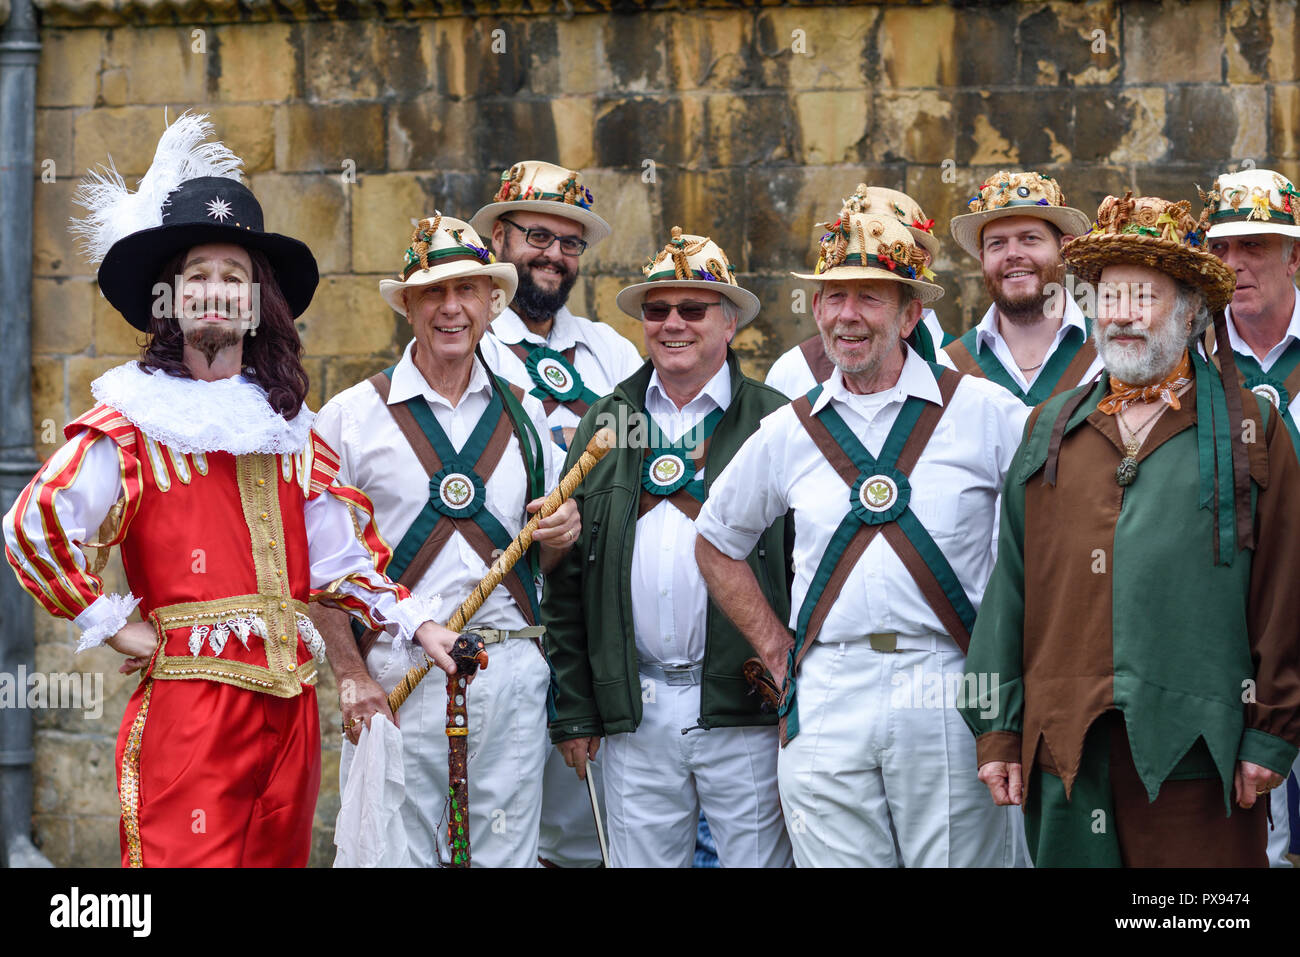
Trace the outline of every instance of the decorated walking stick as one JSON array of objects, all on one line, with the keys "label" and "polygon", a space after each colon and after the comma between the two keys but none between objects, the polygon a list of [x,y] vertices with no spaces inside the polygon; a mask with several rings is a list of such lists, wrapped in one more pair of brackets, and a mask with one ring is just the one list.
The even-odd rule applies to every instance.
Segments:
[{"label": "decorated walking stick", "polygon": [[476,632],[470,631],[459,635],[449,654],[458,669],[448,680],[446,734],[448,738],[449,760],[449,796],[448,845],[451,856],[451,867],[469,867],[470,856],[468,813],[467,752],[468,721],[467,702],[467,688],[478,669],[488,667],[488,659],[483,638]]},{"label": "decorated walking stick", "polygon": [[[447,729],[449,753],[449,798],[451,802],[448,835],[453,867],[468,867],[470,862],[467,777],[468,687],[477,669],[487,667],[487,657],[481,638],[470,632],[459,637],[450,652],[458,670],[447,678]],[[576,463],[569,471],[457,610],[446,626],[451,631],[461,632],[469,620],[527,550],[540,521],[552,514],[569,498],[591,470],[616,443],[615,433],[606,427],[595,434]],[[434,664],[426,657],[425,664],[411,669],[388,696],[389,706],[394,715]]]}]

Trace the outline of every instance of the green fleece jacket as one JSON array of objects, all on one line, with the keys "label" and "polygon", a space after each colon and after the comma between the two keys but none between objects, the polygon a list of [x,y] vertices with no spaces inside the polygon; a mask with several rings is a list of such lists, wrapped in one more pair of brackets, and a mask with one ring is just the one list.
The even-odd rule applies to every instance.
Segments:
[{"label": "green fleece jacket", "polygon": [[[642,689],[637,667],[630,583],[644,450],[624,443],[610,451],[573,495],[582,516],[582,535],[546,580],[542,609],[557,712],[549,730],[553,741],[634,731],[642,719]],[[699,726],[703,728],[775,724],[777,715],[761,713],[759,696],[750,693],[741,671],[744,660],[755,655],[745,638],[712,602],[708,605]],[[743,375],[731,350],[727,356],[732,386],[731,402],[711,437],[705,471],[707,490],[766,415],[789,401],[783,394]],[[767,529],[747,559],[779,620],[789,620],[793,518],[789,514]],[[653,368],[649,362],[586,412],[570,448],[565,470],[574,464],[593,434],[603,425],[626,431],[642,408]],[[679,555],[678,560],[694,562],[693,555]]]}]

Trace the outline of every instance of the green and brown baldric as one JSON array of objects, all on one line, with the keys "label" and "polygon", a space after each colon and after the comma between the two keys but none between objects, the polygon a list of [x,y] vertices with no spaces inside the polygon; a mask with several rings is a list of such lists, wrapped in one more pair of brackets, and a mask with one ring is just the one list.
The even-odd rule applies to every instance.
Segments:
[{"label": "green and brown baldric", "polygon": [[1075,326],[1071,326],[1058,346],[1039,373],[1028,391],[1022,389],[990,348],[978,349],[978,327],[974,327],[944,348],[960,373],[989,379],[1006,389],[1030,407],[1037,406],[1048,399],[1077,386],[1097,358],[1097,353],[1091,337],[1091,323],[1085,319],[1085,330],[1081,331]]},{"label": "green and brown baldric", "polygon": [[[1287,427],[1297,454],[1300,455],[1300,432],[1297,428],[1289,401],[1300,392],[1300,340],[1293,340],[1266,373],[1255,356],[1234,352],[1235,363],[1241,384],[1251,391],[1268,399],[1278,411]],[[1207,355],[1212,357],[1216,367],[1220,364],[1216,349],[1216,339],[1213,324],[1206,331],[1204,344]]]},{"label": "green and brown baldric", "polygon": [[787,689],[779,711],[782,745],[798,735],[797,672],[850,573],[876,534],[880,532],[905,566],[943,626],[965,652],[976,613],[950,563],[910,508],[911,487],[909,476],[955,393],[961,374],[929,362],[939,386],[941,405],[913,395],[906,400],[877,456],[872,456],[829,402],[815,414],[811,410],[823,390],[821,384],[792,403],[797,418],[848,488],[849,510],[833,534],[800,607],[794,644],[787,659]]},{"label": "green and brown baldric", "polygon": [[[369,379],[428,476],[429,498],[396,547],[387,570],[390,577],[413,589],[451,538],[458,531],[489,568],[499,552],[509,547],[513,538],[486,506],[486,484],[497,467],[513,435],[518,435],[527,477],[529,499],[539,498],[544,492],[542,443],[520,403],[523,391],[497,377],[489,404],[460,450],[456,450],[422,395],[400,403],[388,404],[393,370],[392,366]],[[447,725],[449,776],[447,836],[452,868],[470,866],[469,810],[467,773],[468,689],[476,664],[487,667],[481,639],[472,631],[460,637],[453,655],[459,671],[447,679]],[[536,570],[536,550],[527,561],[518,562],[502,582],[530,626],[537,626],[540,616],[536,587],[528,570]],[[371,630],[358,636],[363,660],[378,634]],[[554,702],[548,695],[548,712],[553,714]]]}]

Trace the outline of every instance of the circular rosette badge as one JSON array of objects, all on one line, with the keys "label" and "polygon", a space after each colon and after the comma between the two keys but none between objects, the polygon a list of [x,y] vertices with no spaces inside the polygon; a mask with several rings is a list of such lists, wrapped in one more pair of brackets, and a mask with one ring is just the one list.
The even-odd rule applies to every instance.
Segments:
[{"label": "circular rosette badge", "polygon": [[905,511],[910,500],[910,485],[906,476],[897,470],[886,468],[869,474],[861,473],[849,492],[851,509],[864,524],[881,524],[895,520]]},{"label": "circular rosette badge", "polygon": [[485,502],[485,489],[481,478],[472,471],[458,471],[450,469],[442,469],[430,479],[431,501],[436,510],[447,516],[455,518],[469,518],[482,509]]},{"label": "circular rosette badge", "polygon": [[540,388],[561,402],[566,402],[577,398],[584,392],[584,384],[580,375],[564,356],[545,347],[534,349],[525,362],[531,378]]},{"label": "circular rosette badge", "polygon": [[1283,384],[1265,376],[1254,376],[1246,379],[1245,385],[1250,391],[1267,399],[1281,415],[1285,415],[1289,406],[1289,396]]},{"label": "circular rosette badge", "polygon": [[643,487],[653,494],[666,496],[686,486],[695,476],[695,464],[680,450],[654,450],[645,460],[642,481]]}]

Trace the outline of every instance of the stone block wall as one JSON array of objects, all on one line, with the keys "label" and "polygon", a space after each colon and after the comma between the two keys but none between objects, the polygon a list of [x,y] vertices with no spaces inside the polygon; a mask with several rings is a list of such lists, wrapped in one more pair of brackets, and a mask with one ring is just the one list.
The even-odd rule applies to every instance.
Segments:
[{"label": "stone block wall", "polygon": [[[812,3],[555,0],[404,4],[401,18],[384,6],[287,3],[44,0],[37,105],[33,392],[38,456],[53,452],[64,424],[88,407],[93,377],[137,354],[137,336],[100,297],[66,230],[76,180],[110,155],[132,183],[147,167],[165,116],[191,107],[210,112],[220,137],[242,156],[270,228],[306,240],[321,262],[322,286],[300,322],[313,406],[394,360],[409,331],[378,297],[377,280],[396,271],[414,218],[437,209],[465,218],[490,198],[501,170],[520,158],[545,158],[582,170],[615,235],[586,255],[570,305],[637,338],[640,330],[617,310],[613,299],[676,224],[719,240],[764,308],[736,342],[748,372],[761,375],[776,356],[814,330],[788,270],[812,266],[817,228],[860,181],[903,189],[919,199],[945,245],[935,268],[948,290],[936,312],[953,333],[971,325],[987,307],[977,267],[948,237],[947,226],[986,175],[1000,168],[1035,168],[1059,179],[1070,202],[1091,214],[1105,194],[1126,190],[1190,199],[1221,170],[1251,162],[1300,179],[1300,36],[1293,0],[1166,0],[1162,2]],[[98,721],[53,711],[38,718],[37,833],[55,863],[105,865],[117,860],[112,740],[133,681],[116,674],[117,656],[102,650],[72,661],[73,632],[38,614],[38,670],[102,670],[110,696]],[[319,688],[326,753],[314,861],[328,864],[337,798],[337,698],[327,681]]]}]

